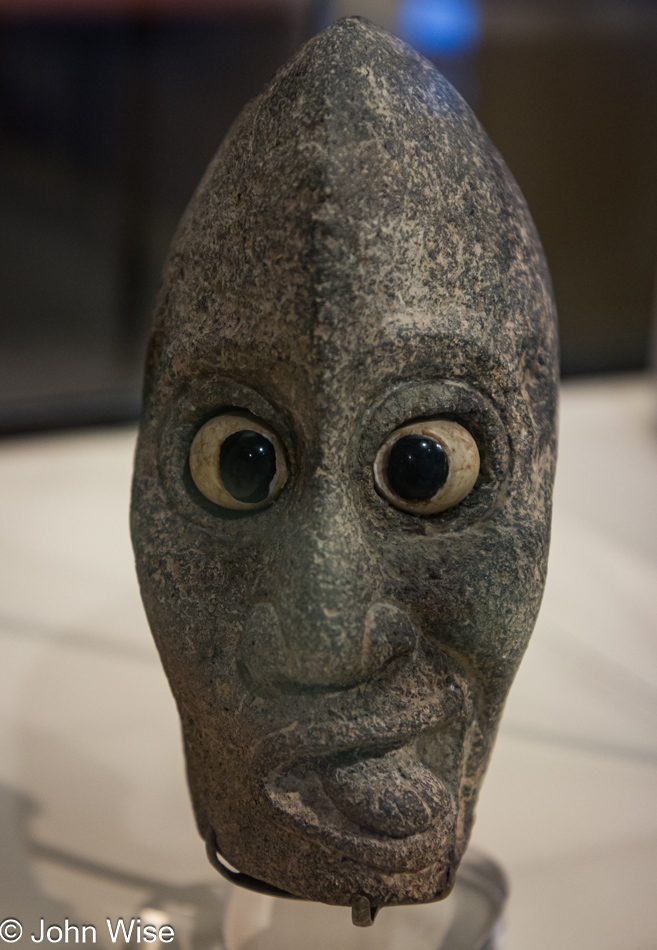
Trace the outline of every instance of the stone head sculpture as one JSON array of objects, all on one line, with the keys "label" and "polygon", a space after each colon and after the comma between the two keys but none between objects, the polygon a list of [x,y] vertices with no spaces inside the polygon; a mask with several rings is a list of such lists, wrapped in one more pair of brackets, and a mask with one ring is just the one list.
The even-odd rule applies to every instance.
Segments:
[{"label": "stone head sculpture", "polygon": [[309,42],[239,116],[192,199],[169,253],[152,333],[134,481],[132,531],[144,604],[182,719],[189,780],[199,831],[215,854],[252,879],[299,897],[362,908],[436,900],[448,894],[472,827],[474,808],[507,693],[535,623],[545,581],[555,449],[557,350],[554,305],[542,250],[524,201],[507,168],[466,104],[430,64],[398,40],[361,19],[339,21]]}]

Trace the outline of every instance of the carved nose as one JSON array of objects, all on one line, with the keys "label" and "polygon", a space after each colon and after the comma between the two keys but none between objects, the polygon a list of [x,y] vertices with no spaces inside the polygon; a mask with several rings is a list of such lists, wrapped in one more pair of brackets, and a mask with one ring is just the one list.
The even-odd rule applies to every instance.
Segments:
[{"label": "carved nose", "polygon": [[[377,555],[364,536],[360,512],[356,509],[353,498],[340,481],[317,473],[298,512],[298,522],[290,526],[279,549],[273,595],[268,604],[259,605],[251,613],[246,626],[244,660],[255,679],[293,683],[303,686],[350,686],[370,677],[383,664],[398,654],[413,651],[416,635],[410,620],[400,608],[381,599],[376,586],[380,571]],[[330,470],[340,471],[337,461]]]},{"label": "carved nose", "polygon": [[339,616],[331,617],[317,629],[306,627],[302,635],[286,638],[276,608],[270,603],[256,605],[249,614],[243,644],[243,661],[256,685],[287,685],[348,687],[371,678],[381,667],[396,657],[412,654],[416,645],[416,631],[408,615],[399,607],[391,603],[380,601],[371,605],[365,613],[358,636],[352,638],[350,633],[338,628]]}]

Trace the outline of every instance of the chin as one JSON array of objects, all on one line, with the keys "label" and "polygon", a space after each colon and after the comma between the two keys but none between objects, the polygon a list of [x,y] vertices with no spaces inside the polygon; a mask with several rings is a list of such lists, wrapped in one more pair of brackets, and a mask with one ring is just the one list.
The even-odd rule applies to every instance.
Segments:
[{"label": "chin", "polygon": [[[451,893],[460,857],[456,852],[455,830],[437,829],[399,841],[361,832],[336,831],[333,823],[317,824],[315,835],[301,835],[277,824],[253,820],[247,833],[242,830],[236,838],[224,832],[218,847],[220,857],[251,877],[293,896],[335,905],[353,906],[357,899],[365,897],[373,908],[431,902],[443,899]],[[277,861],[276,881],[270,881],[272,856],[275,852]]]}]

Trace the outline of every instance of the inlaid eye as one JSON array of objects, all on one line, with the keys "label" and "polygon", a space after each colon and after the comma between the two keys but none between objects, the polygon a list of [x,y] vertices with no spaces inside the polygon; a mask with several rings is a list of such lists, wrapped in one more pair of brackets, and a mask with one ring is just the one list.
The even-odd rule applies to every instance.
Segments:
[{"label": "inlaid eye", "polygon": [[376,490],[388,502],[401,510],[418,515],[434,514],[455,506],[467,496],[476,482],[480,465],[479,454],[475,440],[467,430],[456,422],[438,419],[412,423],[394,431],[382,444],[374,460],[373,471]]},{"label": "inlaid eye", "polygon": [[261,507],[271,502],[281,491],[287,478],[287,467],[283,447],[277,435],[263,423],[248,414],[226,413],[214,417],[201,427],[194,438],[190,451],[189,461],[192,478],[199,491],[212,502],[225,508],[245,510]]}]

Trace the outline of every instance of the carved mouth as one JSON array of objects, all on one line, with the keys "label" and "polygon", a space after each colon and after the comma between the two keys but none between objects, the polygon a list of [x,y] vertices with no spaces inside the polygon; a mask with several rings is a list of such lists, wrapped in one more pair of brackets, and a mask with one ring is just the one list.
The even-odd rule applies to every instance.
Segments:
[{"label": "carved mouth", "polygon": [[420,731],[409,741],[379,741],[376,745],[345,748],[323,755],[312,755],[278,767],[268,777],[265,783],[266,794],[275,811],[278,822],[306,838],[313,839],[358,861],[387,871],[419,871],[440,860],[453,839],[457,808],[455,782],[442,780],[424,761],[422,750],[436,741],[442,745],[441,757],[449,749],[448,760],[461,760],[463,720],[458,718]]}]

